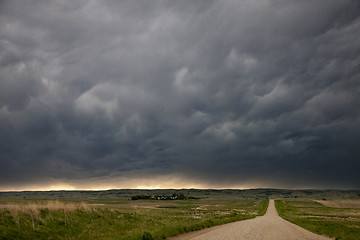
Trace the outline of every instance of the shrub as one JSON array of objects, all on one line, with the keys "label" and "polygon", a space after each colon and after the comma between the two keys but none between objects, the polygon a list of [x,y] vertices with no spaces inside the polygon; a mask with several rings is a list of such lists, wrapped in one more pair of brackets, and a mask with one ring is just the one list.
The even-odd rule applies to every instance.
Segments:
[{"label": "shrub", "polygon": [[153,239],[152,235],[148,232],[144,232],[142,238],[142,240],[153,240]]}]

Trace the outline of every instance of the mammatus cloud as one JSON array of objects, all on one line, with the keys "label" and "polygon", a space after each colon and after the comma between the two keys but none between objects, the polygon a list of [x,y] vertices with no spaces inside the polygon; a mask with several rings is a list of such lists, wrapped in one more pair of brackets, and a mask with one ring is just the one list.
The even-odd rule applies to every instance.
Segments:
[{"label": "mammatus cloud", "polygon": [[122,1],[22,1],[1,1],[0,7],[0,189],[63,186],[68,188],[187,187],[294,187],[359,188],[360,151],[358,145],[360,138],[360,56],[360,4],[356,1],[197,1],[162,1],[144,2]]}]

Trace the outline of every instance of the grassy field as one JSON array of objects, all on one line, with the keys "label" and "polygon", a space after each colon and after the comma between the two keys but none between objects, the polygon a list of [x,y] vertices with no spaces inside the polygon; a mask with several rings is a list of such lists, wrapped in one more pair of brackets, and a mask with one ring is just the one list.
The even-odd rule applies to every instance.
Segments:
[{"label": "grassy field", "polygon": [[[298,190],[276,189],[253,189],[241,190],[227,189],[223,190],[201,189],[165,189],[149,190],[127,189],[115,189],[103,191],[36,191],[14,192],[0,192],[0,239],[163,239],[167,237],[212,226],[240,220],[248,219],[265,213],[268,203],[267,198],[276,198],[286,200],[275,202],[279,212],[284,218],[312,231],[344,239],[359,239],[360,190]],[[152,196],[173,194],[191,196],[196,199],[178,200],[129,200],[135,195],[148,195]],[[312,199],[317,201],[305,200],[299,199]]]},{"label": "grassy field", "polygon": [[280,216],[287,220],[296,224],[315,233],[329,236],[336,239],[353,240],[360,240],[360,210],[359,206],[360,200],[323,200],[319,201],[307,200],[276,200],[275,205]]},{"label": "grassy field", "polygon": [[34,191],[12,192],[0,192],[0,199],[71,199],[75,201],[78,200],[101,199],[128,199],[135,195],[162,195],[171,193],[175,193],[179,194],[182,193],[187,196],[191,196],[203,198],[253,198],[257,199],[271,198],[275,199],[279,198],[320,199],[324,198],[329,199],[360,199],[360,190],[300,190],[278,189],[246,189],[242,190],[236,189],[226,189],[222,190],[208,189],[159,189],[151,190],[129,189],[112,189],[114,190],[92,191]]},{"label": "grassy field", "polygon": [[163,239],[167,237],[220,224],[252,218],[265,213],[269,200],[259,199],[211,198],[180,200],[141,200],[133,201],[125,199],[100,198],[102,199],[88,199],[84,201],[64,200],[32,200],[28,199],[8,200],[0,200],[0,239]]}]

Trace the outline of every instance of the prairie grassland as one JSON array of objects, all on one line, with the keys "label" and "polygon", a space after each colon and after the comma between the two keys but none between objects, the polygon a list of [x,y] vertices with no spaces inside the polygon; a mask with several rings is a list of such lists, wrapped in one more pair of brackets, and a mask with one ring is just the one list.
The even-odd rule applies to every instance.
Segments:
[{"label": "prairie grassland", "polygon": [[268,200],[242,199],[202,199],[163,201],[149,200],[140,200],[136,201],[122,200],[117,201],[113,199],[90,200],[86,203],[76,202],[66,202],[42,200],[24,200],[0,201],[0,239],[162,239],[179,234],[229,222],[247,219],[264,214],[268,205]]},{"label": "prairie grassland", "polygon": [[9,211],[12,215],[25,214],[33,214],[34,216],[38,216],[42,210],[46,209],[50,211],[62,211],[65,213],[72,213],[79,209],[86,211],[90,211],[89,205],[83,202],[79,203],[71,202],[63,202],[56,200],[29,200],[25,201],[17,200],[12,201],[0,201],[0,211]]},{"label": "prairie grassland", "polygon": [[[275,205],[280,216],[289,221],[317,234],[322,234],[336,239],[355,240],[360,239],[360,208],[338,207],[333,207],[325,206],[317,201],[307,200],[276,200]],[[354,200],[342,200],[346,205],[352,202]],[[342,202],[339,199],[337,205]],[[336,202],[331,203],[329,204],[332,205]]]},{"label": "prairie grassland", "polygon": [[178,194],[183,193],[183,195],[204,198],[258,198],[262,199],[269,198],[277,199],[282,198],[315,199],[360,199],[360,190],[313,190],[309,189],[305,190],[277,189],[246,189],[242,190],[238,189],[225,189],[221,190],[211,189],[155,189],[151,190],[137,189],[113,189],[111,190],[89,191],[34,191],[12,192],[0,192],[0,199],[61,199],[65,200],[68,199],[86,201],[94,199],[102,199],[106,200],[111,199],[128,199],[135,195],[166,195],[174,193]]},{"label": "prairie grassland", "polygon": [[343,208],[360,208],[360,199],[335,199],[333,200],[316,200],[323,205],[328,207]]}]

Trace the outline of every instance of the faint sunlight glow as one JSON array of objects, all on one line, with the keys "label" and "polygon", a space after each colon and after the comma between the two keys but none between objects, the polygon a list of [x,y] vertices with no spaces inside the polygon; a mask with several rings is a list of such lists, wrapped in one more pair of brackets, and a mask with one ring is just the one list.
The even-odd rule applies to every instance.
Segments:
[{"label": "faint sunlight glow", "polygon": [[160,189],[231,189],[247,189],[257,187],[262,185],[250,185],[252,184],[236,185],[210,184],[203,182],[197,182],[196,180],[192,180],[185,177],[173,176],[152,176],[154,177],[142,178],[115,178],[97,179],[75,180],[57,183],[56,180],[49,180],[47,186],[44,182],[25,185],[10,186],[6,187],[0,185],[0,191],[48,191],[71,190],[91,190],[95,191],[99,190],[120,189],[145,189],[149,190]]}]

